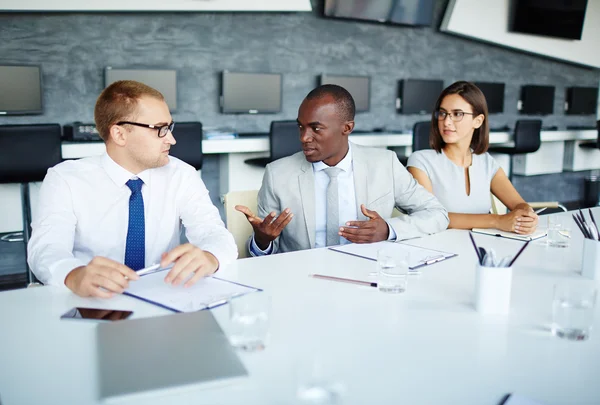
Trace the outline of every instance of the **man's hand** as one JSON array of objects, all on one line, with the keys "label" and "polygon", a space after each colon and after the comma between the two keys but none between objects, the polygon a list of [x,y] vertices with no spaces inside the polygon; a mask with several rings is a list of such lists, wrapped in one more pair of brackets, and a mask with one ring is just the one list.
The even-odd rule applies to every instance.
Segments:
[{"label": "man's hand", "polygon": [[267,249],[270,243],[277,238],[292,219],[293,215],[287,207],[276,219],[276,213],[272,212],[263,219],[261,219],[252,212],[248,207],[241,205],[236,205],[235,209],[244,214],[249,222],[252,226],[254,231],[254,238],[257,245],[261,250]]},{"label": "man's hand", "polygon": [[369,243],[387,240],[389,233],[389,228],[387,222],[375,211],[368,210],[363,203],[361,204],[361,210],[364,215],[370,219],[367,221],[351,221],[346,223],[347,227],[341,227],[340,230],[339,235],[354,243]]},{"label": "man's hand", "polygon": [[163,253],[161,260],[161,268],[167,267],[174,262],[175,264],[165,278],[165,282],[174,285],[178,285],[193,274],[193,276],[185,283],[184,287],[189,287],[196,283],[199,279],[212,274],[218,269],[219,263],[216,257],[211,253],[203,250],[189,243],[178,246],[167,253]]},{"label": "man's hand", "polygon": [[527,206],[528,207],[518,208],[504,215],[500,215],[498,218],[498,224],[497,228],[509,232],[514,232],[518,234],[532,234],[536,229],[538,221],[538,216],[531,207]]},{"label": "man's hand", "polygon": [[80,296],[85,297],[91,297],[110,298],[116,293],[122,293],[128,286],[128,280],[138,280],[139,278],[136,272],[123,264],[117,262],[107,258],[97,256],[90,261],[87,266],[78,267],[72,270],[65,278],[65,285],[75,293]]}]

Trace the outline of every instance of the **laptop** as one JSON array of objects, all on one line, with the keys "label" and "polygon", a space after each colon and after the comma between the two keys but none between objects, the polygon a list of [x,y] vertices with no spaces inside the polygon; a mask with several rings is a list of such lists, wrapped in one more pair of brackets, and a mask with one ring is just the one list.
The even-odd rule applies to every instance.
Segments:
[{"label": "laptop", "polygon": [[195,312],[99,324],[97,330],[97,344],[99,387],[99,397],[103,400],[116,400],[133,395],[146,394],[171,394],[173,388],[205,388],[231,383],[236,379],[247,376],[246,370],[210,311]]}]

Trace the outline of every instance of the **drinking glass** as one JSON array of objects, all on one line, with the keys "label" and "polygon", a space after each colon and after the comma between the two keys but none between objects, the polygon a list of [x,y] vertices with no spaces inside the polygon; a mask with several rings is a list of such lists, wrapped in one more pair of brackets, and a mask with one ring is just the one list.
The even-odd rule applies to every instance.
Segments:
[{"label": "drinking glass", "polygon": [[569,247],[569,243],[571,235],[571,218],[562,218],[551,214],[548,218],[548,231],[547,242],[549,246],[554,247],[564,248]]},{"label": "drinking glass", "polygon": [[400,247],[392,245],[392,246],[383,248],[379,250],[377,255],[378,277],[378,289],[383,292],[390,293],[401,293],[406,291],[408,281],[409,261],[409,252],[400,249]]},{"label": "drinking glass", "polygon": [[592,327],[593,321],[595,303],[597,298],[597,290],[594,286],[586,285],[555,285],[554,290],[554,296],[552,306],[552,334],[559,337],[571,340],[584,340],[588,338]]},{"label": "drinking glass", "polygon": [[245,351],[259,351],[264,349],[267,343],[269,326],[270,297],[263,292],[254,292],[238,297],[232,298],[229,303],[231,327],[229,337],[230,342],[233,346]]}]

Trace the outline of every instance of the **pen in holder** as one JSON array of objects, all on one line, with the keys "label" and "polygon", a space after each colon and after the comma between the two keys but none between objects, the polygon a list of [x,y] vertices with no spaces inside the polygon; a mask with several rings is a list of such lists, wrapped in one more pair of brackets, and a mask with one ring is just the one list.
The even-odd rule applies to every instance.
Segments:
[{"label": "pen in holder", "polygon": [[477,263],[476,269],[475,296],[475,309],[479,312],[485,314],[496,314],[505,315],[509,313],[510,309],[510,305],[512,278],[512,267],[487,267]]},{"label": "pen in holder", "polygon": [[600,281],[600,241],[585,238],[583,244],[582,267],[582,276],[593,280]]}]

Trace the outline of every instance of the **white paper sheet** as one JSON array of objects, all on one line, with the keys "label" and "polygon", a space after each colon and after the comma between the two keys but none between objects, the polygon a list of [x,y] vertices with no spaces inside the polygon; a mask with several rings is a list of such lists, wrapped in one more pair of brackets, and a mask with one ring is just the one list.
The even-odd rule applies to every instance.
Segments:
[{"label": "white paper sheet", "polygon": [[259,290],[255,288],[238,284],[214,277],[208,277],[200,280],[191,287],[187,288],[183,287],[183,283],[177,286],[165,283],[164,281],[167,271],[162,271],[143,276],[138,281],[130,281],[127,294],[182,312],[191,312],[215,307],[224,304],[229,299],[235,296],[242,295]]},{"label": "white paper sheet", "polygon": [[409,268],[414,269],[431,264],[456,256],[454,253],[446,252],[423,248],[402,243],[384,241],[380,242],[365,244],[349,244],[332,247],[329,249],[339,252],[357,256],[376,261],[378,250],[389,247],[410,252],[410,257]]}]

